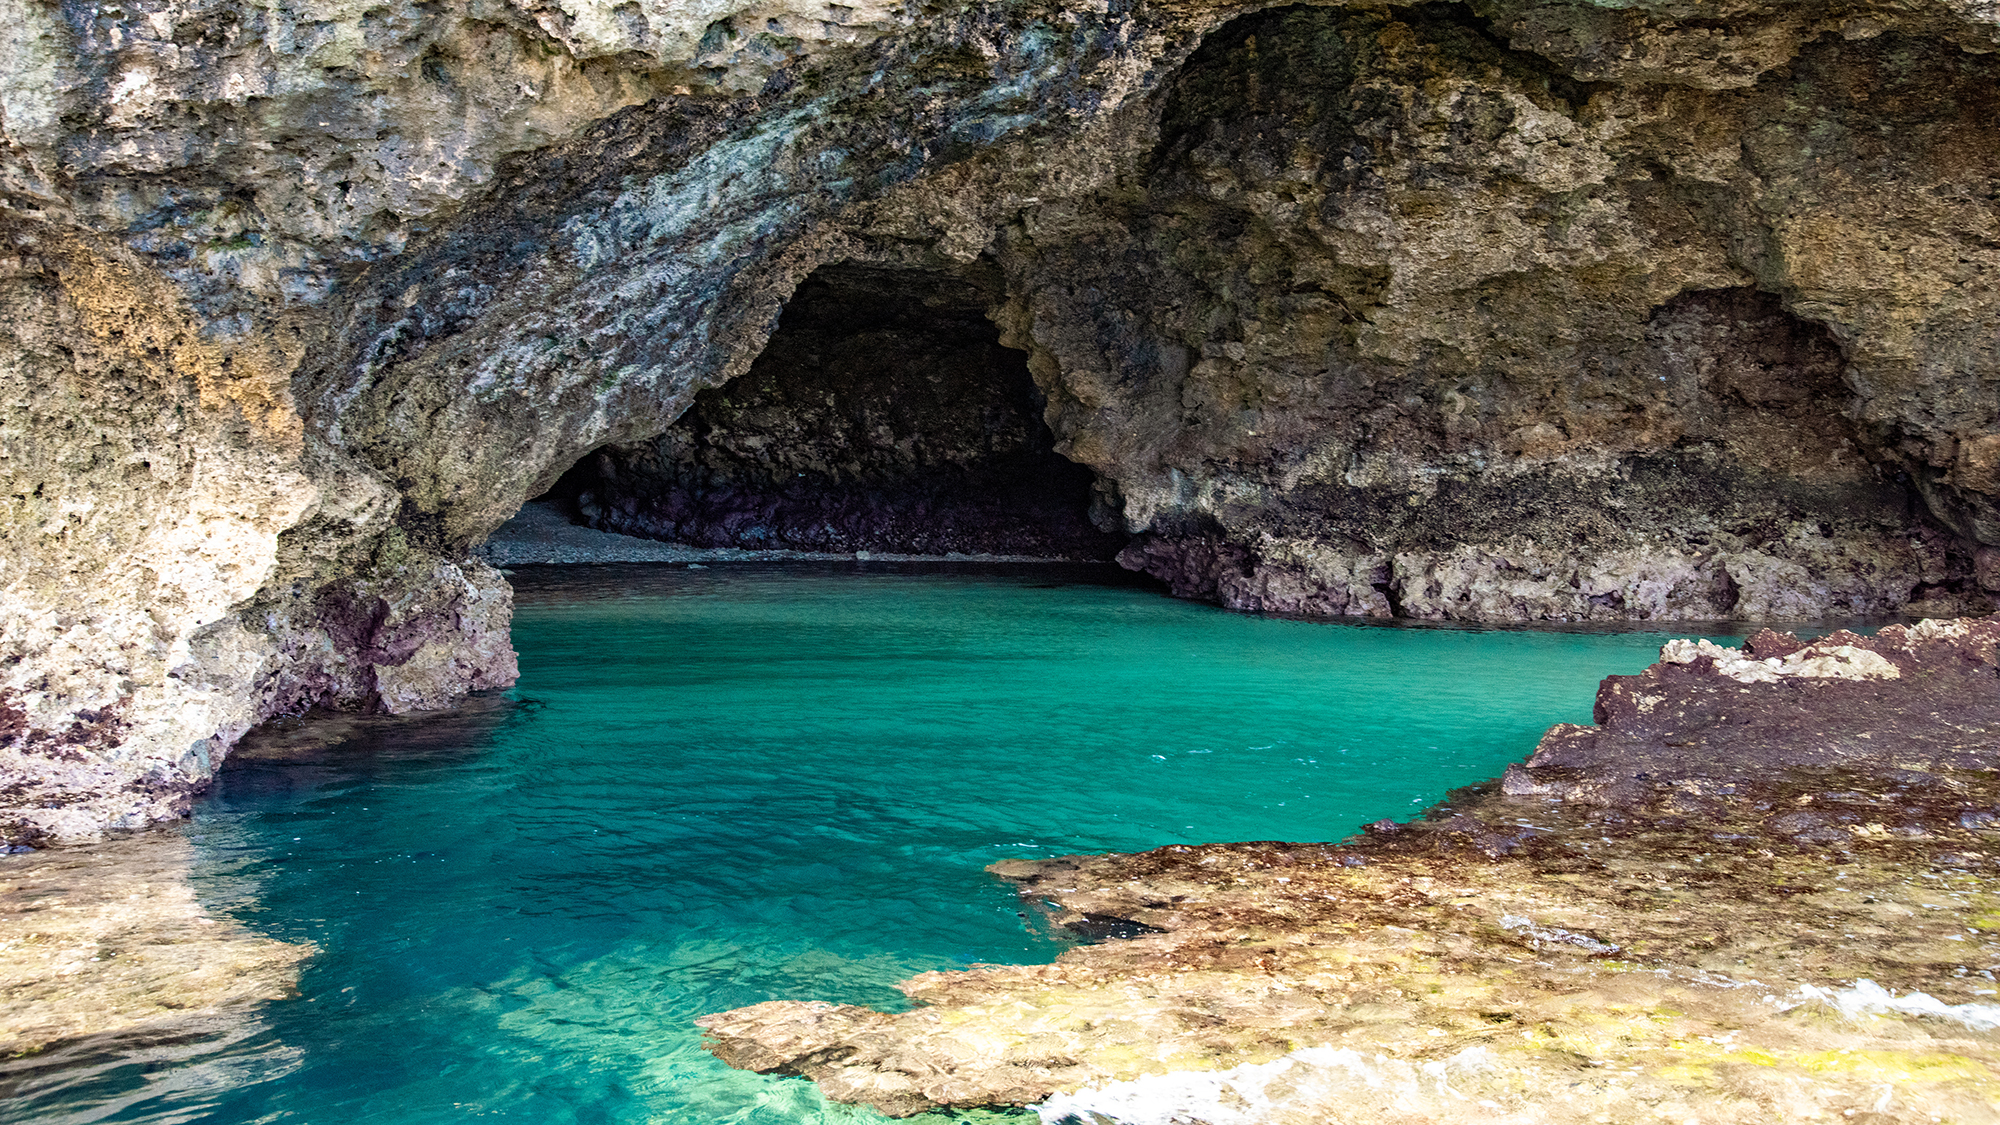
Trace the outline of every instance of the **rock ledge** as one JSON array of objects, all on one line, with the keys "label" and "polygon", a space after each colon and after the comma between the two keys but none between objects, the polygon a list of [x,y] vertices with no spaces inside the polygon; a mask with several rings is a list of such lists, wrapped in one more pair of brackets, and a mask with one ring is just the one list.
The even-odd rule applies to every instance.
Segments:
[{"label": "rock ledge", "polygon": [[2000,695],[1995,653],[2000,621],[1959,620],[1803,641],[1766,630],[1742,650],[1676,640],[1645,673],[1604,681],[1594,727],[1559,726],[1501,782],[1458,792],[1413,824],[1380,823],[1342,844],[1239,843],[995,865],[1058,924],[1088,933],[1115,919],[1140,936],[1074,947],[1051,964],[926,973],[902,985],[918,1006],[904,1014],[781,1000],[704,1018],[713,1052],[736,1067],[811,1077],[832,1097],[904,1116],[934,1108],[1040,1104],[1044,1120],[1265,1122],[1529,1122],[1745,1120],[1994,1121],[2000,1098],[2000,899],[1991,882],[2000,861]]}]

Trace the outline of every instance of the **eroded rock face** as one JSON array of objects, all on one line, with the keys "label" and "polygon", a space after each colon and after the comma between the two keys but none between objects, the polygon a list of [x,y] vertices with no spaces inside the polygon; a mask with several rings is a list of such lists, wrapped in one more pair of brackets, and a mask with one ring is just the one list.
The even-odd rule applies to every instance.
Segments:
[{"label": "eroded rock face", "polygon": [[302,429],[284,381],[289,357],[251,349],[229,349],[203,337],[200,320],[175,307],[178,294],[134,254],[58,228],[16,228],[0,281],[7,310],[0,359],[4,469],[11,486],[0,497],[6,532],[0,548],[0,803],[17,806],[5,835],[34,837],[88,834],[104,824],[133,828],[173,816],[188,785],[203,782],[229,744],[259,718],[243,675],[258,667],[271,642],[236,627],[232,610],[256,594],[269,573],[279,534],[313,504],[316,489],[297,464]]},{"label": "eroded rock face", "polygon": [[[1131,543],[1123,558],[1190,596],[1278,612],[1527,620],[1940,613],[1987,609],[2000,572],[2000,399],[1994,393],[1995,16],[1969,1],[1875,8],[1811,4],[1306,7],[1072,5],[1030,0],[909,7],[486,2],[254,8],[228,0],[108,8],[13,0],[0,21],[0,224],[6,229],[0,717],[8,838],[70,835],[167,816],[249,723],[311,706],[417,709],[512,680],[504,583],[469,550],[592,450],[685,479],[668,433],[693,403],[710,432],[770,407],[780,416],[738,434],[813,433],[798,449],[704,473],[822,459],[838,426],[752,370],[799,284],[825,266],[976,280],[1003,347],[1025,353],[1053,453],[1090,471],[1096,520]],[[941,534],[934,500],[964,512],[983,480],[952,457],[917,456],[887,502],[751,504],[795,533],[849,538],[901,519],[905,540],[996,549],[988,539]],[[1090,533],[1031,519],[1048,543]],[[908,437],[956,448],[949,425]]]},{"label": "eroded rock face", "polygon": [[1676,640],[1644,674],[1605,680],[1594,727],[1559,726],[1501,783],[1459,791],[1414,823],[1381,822],[1342,844],[1245,843],[999,864],[992,868],[1056,926],[1119,939],[1068,949],[1052,964],[924,973],[901,986],[920,1006],[894,1014],[848,1005],[779,1000],[704,1018],[713,1051],[736,1067],[811,1077],[832,1097],[904,1116],[936,1107],[1040,1103],[1043,1120],[1282,1122],[1512,1122],[1808,1120],[1991,1120],[2000,1081],[2000,1010],[1991,973],[2000,938],[1992,876],[2000,860],[2000,789],[1995,777],[2000,624],[1957,620],[1812,642],[1765,631],[1750,652]]},{"label": "eroded rock face", "polygon": [[[1777,72],[1715,92],[1587,81],[1459,9],[1431,8],[1380,15],[1292,7],[1243,18],[1212,34],[1168,89],[1140,200],[1059,246],[1034,245],[1023,327],[1047,351],[1066,448],[1118,481],[1138,544],[1126,558],[1186,592],[1250,610],[1482,619],[1781,618],[1894,610],[1942,591],[1947,604],[1974,594],[1964,551],[1916,498],[1941,435],[1904,446],[1877,432],[1887,398],[1909,395],[1926,365],[1963,370],[1956,349],[1986,346],[1937,324],[1902,339],[1937,358],[1876,354],[1888,318],[1948,321],[1955,300],[1925,281],[1900,290],[1845,259],[1800,285],[1802,264],[1826,261],[1827,242],[1796,227],[1801,213],[1852,214],[1879,206],[1861,168],[1891,166],[1941,177],[1969,117],[1956,116],[1984,97],[1968,83],[1983,61],[1915,41],[1815,39]],[[1946,392],[1968,411],[1944,426],[1987,427],[1988,409]],[[1988,220],[1941,205],[1925,228]],[[1861,141],[1861,116],[1883,128]]]}]

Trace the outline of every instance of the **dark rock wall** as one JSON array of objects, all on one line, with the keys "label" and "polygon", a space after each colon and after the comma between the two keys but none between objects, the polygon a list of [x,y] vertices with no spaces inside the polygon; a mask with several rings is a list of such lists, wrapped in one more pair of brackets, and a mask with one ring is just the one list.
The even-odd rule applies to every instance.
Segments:
[{"label": "dark rock wall", "polygon": [[[1955,285],[1888,264],[1884,219],[1931,232],[1990,219],[1957,201],[1992,184],[1992,161],[1974,171],[1956,154],[1975,134],[1999,143],[1979,78],[1994,66],[1953,46],[1890,35],[1854,42],[1829,34],[1803,44],[1794,63],[1739,89],[1698,89],[1742,80],[1714,73],[1648,89],[1584,80],[1461,5],[1423,5],[1380,14],[1291,6],[1243,17],[1216,30],[1164,92],[1157,137],[1129,198],[1101,200],[1063,239],[1021,238],[1016,323],[1043,350],[1055,426],[1071,454],[1116,482],[1138,542],[1123,558],[1188,594],[1251,610],[1482,619],[1770,618],[1987,609],[1966,537],[1978,517],[1945,497],[1968,447],[1949,434],[1992,424],[1991,390],[1944,370],[1987,367],[1984,336],[1957,328]],[[1931,193],[1923,218],[1882,213],[1909,180],[1964,179]],[[1927,401],[1924,423],[1891,402]],[[1964,268],[1913,249],[1929,270]]]},{"label": "dark rock wall", "polygon": [[672,429],[649,441],[608,446],[581,461],[554,489],[590,527],[702,546],[928,553],[987,553],[1109,559],[1126,538],[1092,524],[1093,473],[1056,455],[1024,353],[1002,346],[985,310],[1000,298],[1000,278],[989,262],[984,270],[956,273],[843,266],[822,268],[802,283],[787,304],[778,328],[748,372],[722,387],[702,392]]}]

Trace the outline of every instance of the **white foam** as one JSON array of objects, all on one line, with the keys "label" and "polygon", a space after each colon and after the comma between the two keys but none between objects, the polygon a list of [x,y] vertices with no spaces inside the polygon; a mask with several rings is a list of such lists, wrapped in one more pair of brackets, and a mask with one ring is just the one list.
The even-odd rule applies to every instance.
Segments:
[{"label": "white foam", "polygon": [[1349,1048],[1314,1047],[1298,1050],[1275,1061],[1210,1072],[1173,1072],[1055,1096],[1035,1107],[1043,1125],[1073,1121],[1093,1125],[1191,1125],[1268,1125],[1280,1107],[1324,1102],[1356,1084],[1414,1107],[1442,1095],[1456,1100],[1464,1097],[1450,1086],[1451,1072],[1470,1073],[1489,1068],[1492,1054],[1484,1047],[1471,1047],[1447,1059],[1418,1064],[1381,1055],[1366,1055]]},{"label": "white foam", "polygon": [[1975,1031],[2000,1030],[2000,1005],[1973,1003],[1949,1005],[1924,992],[1914,992],[1898,997],[1870,979],[1859,979],[1850,989],[1830,990],[1811,985],[1802,986],[1792,1007],[1813,1002],[1825,1003],[1850,1018],[1892,1013],[1932,1017],[1958,1022]]}]

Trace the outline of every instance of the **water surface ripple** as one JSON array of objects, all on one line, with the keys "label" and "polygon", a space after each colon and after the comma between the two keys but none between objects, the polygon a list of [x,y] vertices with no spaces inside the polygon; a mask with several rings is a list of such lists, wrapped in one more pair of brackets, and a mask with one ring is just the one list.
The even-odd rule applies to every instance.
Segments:
[{"label": "water surface ripple", "polygon": [[1588,721],[1597,679],[1647,665],[1665,633],[1387,628],[1251,618],[1167,598],[1092,570],[842,567],[603,567],[521,572],[515,634],[523,676],[509,697],[441,720],[359,727],[338,745],[302,752],[273,740],[234,759],[189,826],[201,894],[273,937],[318,944],[296,999],[267,1006],[246,1026],[176,1046],[130,1047],[47,1067],[16,1087],[4,1120],[425,1125],[482,1118],[559,1123],[791,1123],[877,1120],[871,1112],[826,1104],[808,1083],[729,1071],[700,1050],[695,1015],[778,997],[897,1005],[893,982],[926,969],[1052,958],[1062,946],[1032,931],[1009,889],[981,872],[996,859],[1245,839],[1335,839],[1378,817],[1404,817],[1525,754],[1552,721]]}]

